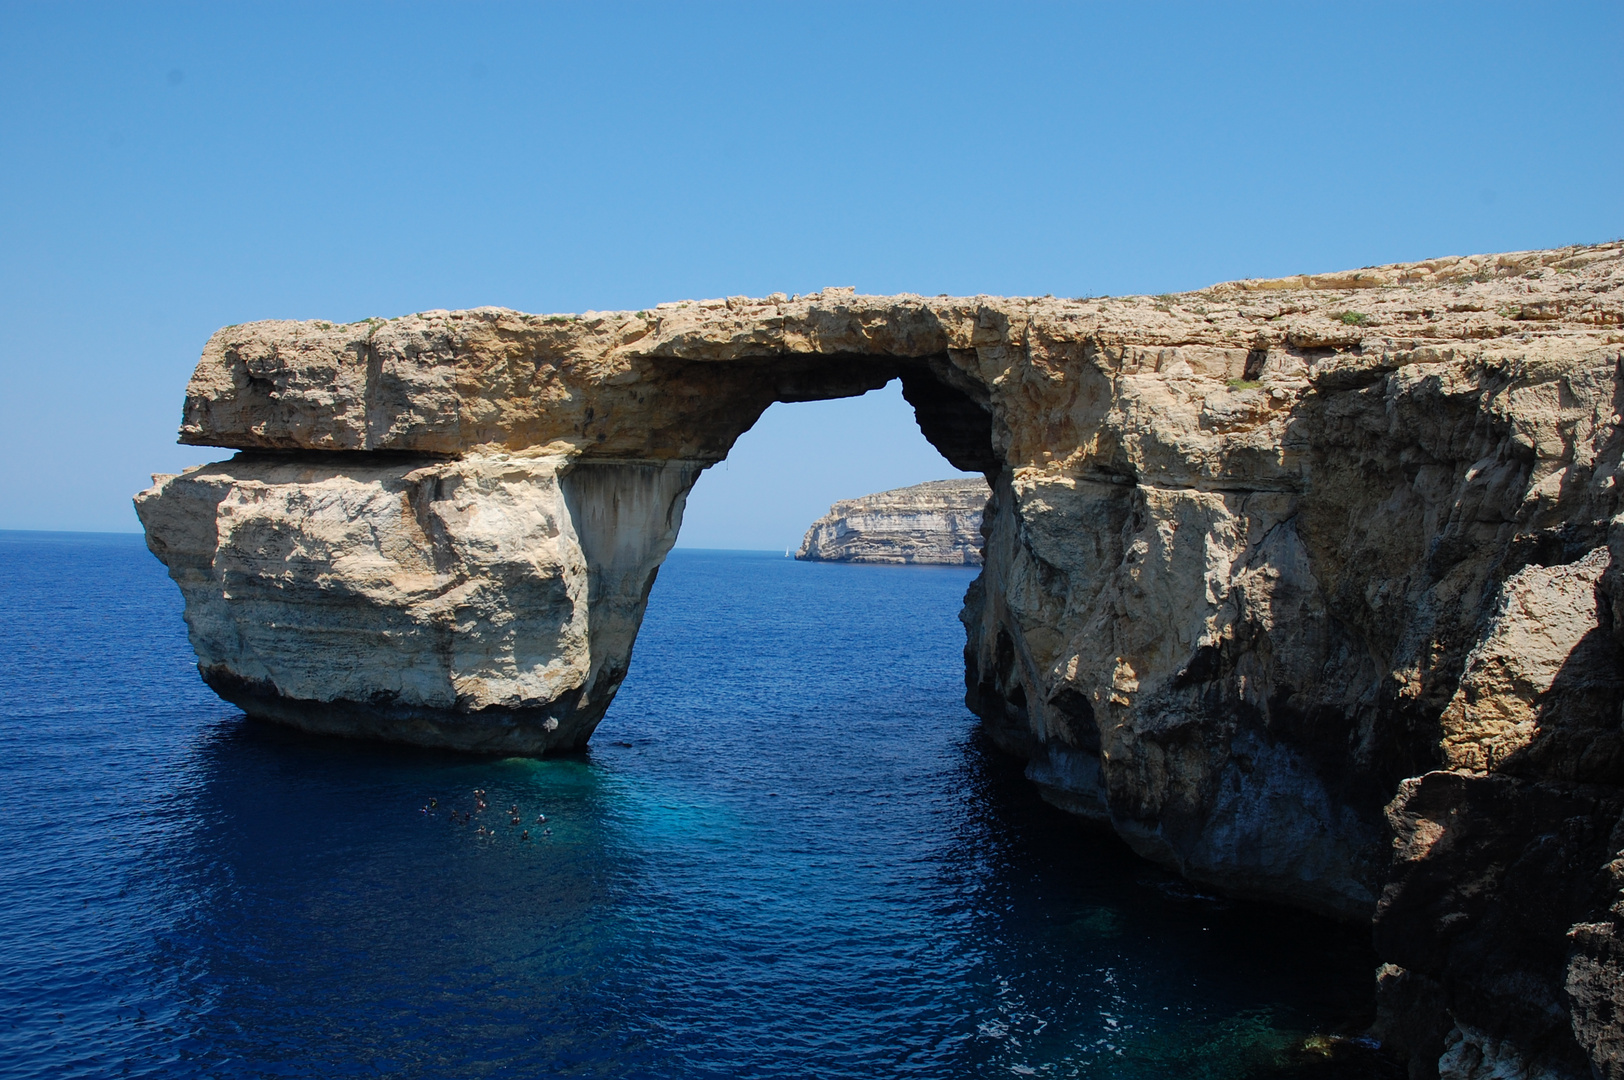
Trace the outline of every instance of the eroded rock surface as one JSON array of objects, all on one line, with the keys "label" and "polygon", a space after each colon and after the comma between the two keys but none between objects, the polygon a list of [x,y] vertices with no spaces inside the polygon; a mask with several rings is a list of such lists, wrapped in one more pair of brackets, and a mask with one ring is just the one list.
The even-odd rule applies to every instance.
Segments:
[{"label": "eroded rock surface", "polygon": [[795,557],[802,560],[892,564],[977,565],[981,562],[982,520],[989,493],[984,479],[955,479],[929,482],[837,502],[809,528]]},{"label": "eroded rock surface", "polygon": [[1184,295],[1090,300],[857,296],[853,291],[663,305],[653,311],[538,317],[492,308],[347,324],[268,322],[226,328],[211,338],[187,392],[182,441],[244,450],[234,460],[162,479],[136,500],[152,546],[182,587],[204,677],[248,711],[304,726],[434,744],[540,751],[583,744],[624,674],[647,591],[678,527],[687,489],[771,403],[855,395],[899,377],[924,433],[956,467],[988,476],[984,571],[966,598],[968,702],[1052,802],[1117,831],[1141,853],[1206,884],[1376,924],[1384,1037],[1421,1077],[1620,1075],[1621,662],[1620,364],[1624,359],[1624,247],[1610,244],[1234,283]]},{"label": "eroded rock surface", "polygon": [[674,541],[693,470],[681,463],[565,464],[554,459],[481,456],[431,462],[248,455],[158,480],[138,503],[152,546],[181,588],[202,676],[220,695],[248,712],[310,730],[483,751],[525,753],[584,746],[623,678],[652,577]]}]

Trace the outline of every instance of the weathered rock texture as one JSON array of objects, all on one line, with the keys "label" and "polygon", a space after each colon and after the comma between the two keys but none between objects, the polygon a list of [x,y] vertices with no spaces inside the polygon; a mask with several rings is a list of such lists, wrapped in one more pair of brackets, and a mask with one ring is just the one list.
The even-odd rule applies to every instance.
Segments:
[{"label": "weathered rock texture", "polygon": [[929,482],[837,502],[809,528],[795,557],[800,560],[895,564],[978,565],[981,561],[983,513],[990,491],[982,479],[955,479]]},{"label": "weathered rock texture", "polygon": [[136,499],[152,547],[182,587],[203,677],[247,711],[311,728],[466,747],[537,751],[582,745],[624,676],[645,597],[679,524],[687,488],[770,403],[854,395],[899,377],[925,434],[953,464],[992,483],[983,573],[966,598],[968,701],[1053,802],[1112,827],[1140,852],[1204,883],[1375,923],[1384,1034],[1422,1076],[1619,1076],[1624,836],[1619,482],[1624,249],[1614,244],[1227,284],[1187,295],[1098,300],[866,297],[849,291],[664,305],[654,311],[543,318],[490,308],[353,324],[262,322],[223,329],[210,340],[187,392],[182,441],[244,450],[231,461],[164,478]]}]

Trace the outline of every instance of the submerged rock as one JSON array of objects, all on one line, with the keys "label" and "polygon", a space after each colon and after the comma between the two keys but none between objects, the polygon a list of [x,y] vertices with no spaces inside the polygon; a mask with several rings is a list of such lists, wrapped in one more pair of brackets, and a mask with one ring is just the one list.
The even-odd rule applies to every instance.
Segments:
[{"label": "submerged rock", "polygon": [[976,565],[981,562],[981,523],[990,490],[983,479],[951,479],[924,483],[834,503],[808,530],[795,557],[802,560],[895,564]]},{"label": "submerged rock", "polygon": [[225,328],[211,339],[188,388],[181,440],[244,451],[229,461],[159,480],[136,500],[151,546],[182,588],[203,677],[250,713],[319,730],[468,748],[539,752],[583,745],[623,678],[649,587],[677,531],[688,489],[773,402],[852,396],[899,378],[925,435],[955,467],[989,478],[984,570],[965,600],[968,703],[1053,803],[1112,828],[1142,854],[1209,885],[1376,925],[1384,1033],[1417,1075],[1621,1075],[1619,956],[1624,608],[1619,575],[1624,246],[1616,243],[1227,284],[1184,295],[1090,300],[857,296],[852,290],[662,305],[653,311],[539,317],[492,308],[348,324],[268,322]]}]

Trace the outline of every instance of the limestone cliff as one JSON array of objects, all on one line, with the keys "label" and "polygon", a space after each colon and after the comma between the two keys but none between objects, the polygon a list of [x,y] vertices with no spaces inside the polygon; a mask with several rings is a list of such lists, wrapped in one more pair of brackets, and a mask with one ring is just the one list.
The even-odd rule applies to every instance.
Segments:
[{"label": "limestone cliff", "polygon": [[1624,844],[1619,472],[1624,331],[1624,245],[1609,244],[1226,284],[1189,294],[1092,300],[857,296],[851,290],[663,305],[652,311],[538,317],[492,308],[348,324],[268,322],[225,328],[209,341],[186,394],[182,441],[243,450],[231,461],[160,479],[136,500],[151,545],[181,586],[204,679],[247,711],[304,727],[432,744],[536,752],[583,745],[623,677],[647,592],[678,528],[688,488],[771,403],[855,395],[899,377],[923,432],[955,466],[990,480],[984,570],[966,598],[968,702],[1052,802],[1112,828],[1143,854],[1213,886],[1375,923],[1383,1036],[1423,1076],[1621,1076]]},{"label": "limestone cliff", "polygon": [[895,564],[978,565],[981,561],[981,523],[989,492],[985,481],[956,479],[929,482],[834,503],[828,513],[811,524],[795,557],[800,560]]}]

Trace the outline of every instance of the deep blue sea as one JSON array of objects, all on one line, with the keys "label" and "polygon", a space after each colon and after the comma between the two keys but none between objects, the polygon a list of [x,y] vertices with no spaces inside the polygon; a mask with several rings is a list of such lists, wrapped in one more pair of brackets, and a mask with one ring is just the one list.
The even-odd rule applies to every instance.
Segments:
[{"label": "deep blue sea", "polygon": [[[200,684],[184,630],[179,593],[138,537],[0,533],[0,1073],[7,1077],[1256,1077],[1377,1075],[1380,1066],[1346,1037],[1364,1029],[1374,963],[1367,934],[1283,910],[1207,898],[1041,803],[1014,764],[985,745],[962,701],[962,630],[956,618],[970,570],[797,563],[774,554],[676,551],[658,577],[628,679],[585,756],[545,761],[474,757],[307,737],[246,719]],[[462,825],[480,788],[490,808]]]}]

